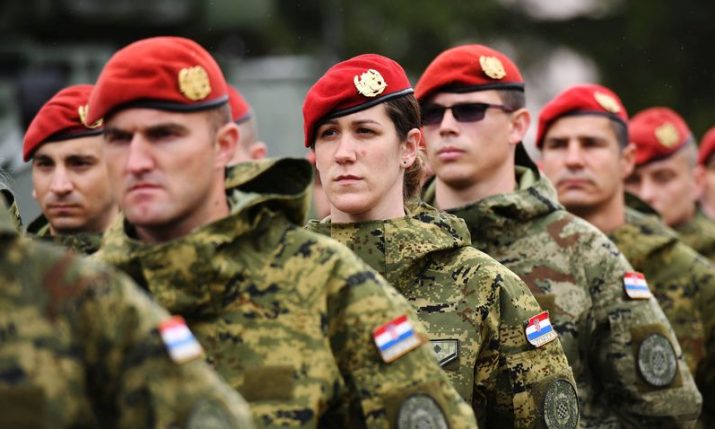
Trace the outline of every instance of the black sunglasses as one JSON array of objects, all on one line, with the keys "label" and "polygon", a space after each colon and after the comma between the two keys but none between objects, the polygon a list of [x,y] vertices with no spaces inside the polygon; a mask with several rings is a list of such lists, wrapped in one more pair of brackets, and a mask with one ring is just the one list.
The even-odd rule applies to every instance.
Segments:
[{"label": "black sunglasses", "polygon": [[429,104],[422,106],[421,115],[423,125],[436,125],[441,123],[446,110],[451,110],[454,118],[459,122],[476,122],[482,120],[485,116],[487,108],[497,108],[509,113],[515,110],[502,105],[483,103],[464,103],[462,104],[456,104],[450,107],[433,104]]}]

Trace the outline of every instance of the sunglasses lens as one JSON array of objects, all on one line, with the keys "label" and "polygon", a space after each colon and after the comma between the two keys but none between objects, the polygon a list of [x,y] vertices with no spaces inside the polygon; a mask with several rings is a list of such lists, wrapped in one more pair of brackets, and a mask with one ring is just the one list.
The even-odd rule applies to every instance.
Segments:
[{"label": "sunglasses lens", "polygon": [[452,106],[451,110],[454,117],[457,121],[462,122],[474,122],[482,120],[488,107],[489,106],[485,104],[476,103],[472,104],[461,104]]},{"label": "sunglasses lens", "polygon": [[423,125],[434,125],[439,124],[442,120],[445,111],[444,107],[433,106],[429,106],[422,109],[422,121]]}]

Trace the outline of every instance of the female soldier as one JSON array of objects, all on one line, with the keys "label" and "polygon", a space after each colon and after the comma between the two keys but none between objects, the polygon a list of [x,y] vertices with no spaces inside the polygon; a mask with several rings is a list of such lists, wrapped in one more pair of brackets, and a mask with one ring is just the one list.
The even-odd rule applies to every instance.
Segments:
[{"label": "female soldier", "polygon": [[474,405],[480,427],[520,427],[575,428],[578,420],[578,406],[571,372],[555,332],[534,298],[518,277],[487,255],[471,247],[469,234],[464,221],[415,200],[420,183],[422,163],[418,153],[421,138],[419,109],[410,84],[401,66],[389,58],[367,53],[342,62],[329,69],[308,92],[303,106],[305,145],[315,151],[316,165],[330,204],[330,214],[325,220],[309,222],[307,228],[331,236],[349,247],[389,280],[415,307],[428,332],[436,355],[460,393]]}]

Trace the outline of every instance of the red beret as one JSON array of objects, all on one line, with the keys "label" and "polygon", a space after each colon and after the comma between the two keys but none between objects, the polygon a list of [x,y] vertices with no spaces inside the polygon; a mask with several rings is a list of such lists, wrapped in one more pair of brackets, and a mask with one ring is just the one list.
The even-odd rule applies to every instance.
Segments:
[{"label": "red beret", "polygon": [[455,47],[447,50],[438,55],[428,66],[419,80],[415,88],[415,95],[418,100],[422,101],[436,91],[451,92],[468,92],[493,89],[514,89],[524,91],[524,81],[519,70],[513,62],[501,52],[482,45],[471,44]]},{"label": "red beret", "polygon": [[633,116],[629,124],[629,139],[636,147],[635,164],[640,165],[666,158],[674,154],[688,142],[692,140],[692,134],[682,117],[672,110],[664,107],[654,107],[642,111]]},{"label": "red beret", "polygon": [[559,118],[570,115],[589,114],[602,115],[622,123],[624,127],[628,125],[628,114],[623,104],[618,96],[608,88],[594,84],[584,84],[571,87],[557,96],[545,105],[539,115],[536,141],[536,145],[539,149],[543,144],[543,140],[550,126]]},{"label": "red beret", "polygon": [[705,165],[709,160],[712,154],[715,149],[715,126],[708,130],[701,141],[699,148],[698,157],[698,163],[701,165]]},{"label": "red beret", "polygon": [[227,85],[229,100],[233,121],[238,124],[245,122],[252,117],[252,109],[250,105],[236,88],[229,84]]},{"label": "red beret", "polygon": [[224,77],[217,63],[209,53],[194,41],[178,37],[154,37],[135,42],[117,51],[109,60],[101,72],[90,98],[88,120],[94,121],[122,107],[145,107],[163,110],[186,112],[207,109],[221,105],[228,100],[227,87]]},{"label": "red beret", "polygon": [[397,62],[386,57],[374,54],[363,54],[339,63],[330,68],[309,90],[303,103],[304,130],[305,146],[310,147],[313,143],[315,130],[322,121],[346,115],[369,108],[383,102],[413,93],[413,90],[404,70]]},{"label": "red beret", "polygon": [[61,90],[42,106],[30,124],[24,137],[23,152],[23,159],[27,162],[42,143],[69,139],[102,134],[102,123],[101,119],[88,126],[86,121],[87,105],[93,86],[85,84],[71,86]]}]

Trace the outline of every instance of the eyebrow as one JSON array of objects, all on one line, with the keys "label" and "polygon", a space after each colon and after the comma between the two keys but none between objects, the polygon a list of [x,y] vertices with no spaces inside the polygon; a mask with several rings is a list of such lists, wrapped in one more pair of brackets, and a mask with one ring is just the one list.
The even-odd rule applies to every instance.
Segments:
[{"label": "eyebrow", "polygon": [[[170,132],[183,135],[188,133],[189,129],[185,126],[181,124],[172,122],[155,124],[140,130],[142,132],[149,135],[159,133]],[[105,127],[104,134],[108,135],[130,136],[136,132],[135,130],[134,132],[115,127],[109,126]]]}]

